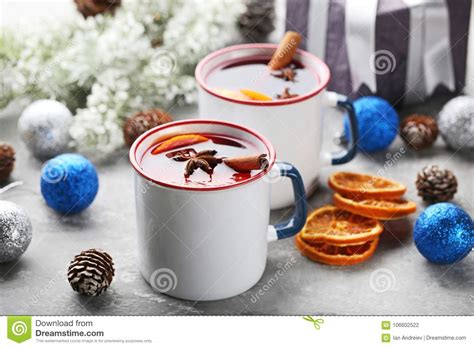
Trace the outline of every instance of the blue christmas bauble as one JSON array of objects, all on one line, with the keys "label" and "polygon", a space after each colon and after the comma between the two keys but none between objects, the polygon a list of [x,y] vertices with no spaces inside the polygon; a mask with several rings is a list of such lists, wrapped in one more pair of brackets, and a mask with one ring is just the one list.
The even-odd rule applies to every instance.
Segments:
[{"label": "blue christmas bauble", "polygon": [[430,206],[419,216],[415,224],[414,231],[414,238],[415,244],[422,255],[430,261],[435,263],[446,264],[452,263],[460,260],[466,256],[472,249],[474,240],[473,233],[473,223],[471,218],[464,210],[453,204],[449,203],[439,203]]},{"label": "blue christmas bauble", "polygon": [[[399,121],[399,117],[395,109],[385,100],[379,97],[371,96],[359,98],[353,102],[358,122],[359,137],[358,146],[361,151],[370,153],[387,149],[398,134]],[[344,136],[350,141],[350,132],[348,115],[344,119]]]},{"label": "blue christmas bauble", "polygon": [[88,207],[93,201],[98,191],[98,178],[96,170],[94,166],[89,160],[82,156],[77,154],[62,154],[50,160],[43,166],[41,178],[41,191],[44,198],[49,206],[59,212],[65,214],[71,214],[80,212]]}]

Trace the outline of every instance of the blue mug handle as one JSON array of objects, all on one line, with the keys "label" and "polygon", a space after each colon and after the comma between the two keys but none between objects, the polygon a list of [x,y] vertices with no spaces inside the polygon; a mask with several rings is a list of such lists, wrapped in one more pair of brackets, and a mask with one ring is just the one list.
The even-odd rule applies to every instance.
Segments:
[{"label": "blue mug handle", "polygon": [[355,109],[353,104],[346,96],[338,94],[334,92],[326,92],[325,95],[328,106],[341,108],[346,111],[349,119],[349,126],[351,135],[349,141],[347,149],[341,152],[337,153],[333,153],[328,156],[329,158],[330,164],[335,165],[343,164],[349,162],[356,156],[357,152],[357,145],[359,138],[358,124]]},{"label": "blue mug handle", "polygon": [[295,204],[294,213],[288,220],[269,226],[268,235],[268,240],[271,241],[278,240],[293,236],[301,230],[305,225],[307,214],[307,204],[303,180],[298,170],[290,163],[277,161],[272,169],[271,175],[278,177],[287,177],[291,179],[294,193]]}]

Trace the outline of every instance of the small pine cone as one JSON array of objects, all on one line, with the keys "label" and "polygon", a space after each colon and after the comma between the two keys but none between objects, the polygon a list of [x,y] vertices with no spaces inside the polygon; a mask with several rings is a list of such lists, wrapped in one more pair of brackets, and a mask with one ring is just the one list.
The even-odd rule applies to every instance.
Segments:
[{"label": "small pine cone", "polygon": [[89,249],[75,256],[74,260],[70,264],[68,270],[68,280],[73,290],[91,296],[98,296],[110,286],[115,272],[112,259],[110,255],[103,251],[98,249]]},{"label": "small pine cone", "polygon": [[425,166],[422,171],[417,174],[416,186],[418,190],[418,195],[422,197],[426,201],[432,203],[448,201],[452,199],[457,190],[457,179],[451,171],[441,169],[436,165]]},{"label": "small pine cone", "polygon": [[137,138],[142,134],[150,129],[155,127],[172,121],[172,118],[168,114],[163,111],[156,108],[138,112],[133,115],[126,120],[123,126],[124,140],[126,144],[130,147]]},{"label": "small pine cone", "polygon": [[275,7],[274,0],[248,0],[246,4],[246,10],[240,17],[238,23],[239,30],[246,41],[253,42],[264,42],[268,36],[275,28],[274,22],[275,18]]},{"label": "small pine cone", "polygon": [[406,118],[401,122],[400,129],[400,134],[406,145],[415,150],[419,150],[430,147],[435,141],[438,135],[438,127],[436,121],[432,118],[428,116],[424,115],[415,114]]},{"label": "small pine cone", "polygon": [[14,168],[15,162],[15,152],[14,148],[10,145],[6,143],[0,142],[0,182],[8,179],[10,175]]},{"label": "small pine cone", "polygon": [[77,10],[86,18],[90,16],[95,16],[102,13],[109,13],[114,14],[116,9],[121,5],[121,0],[73,0],[76,4]]}]

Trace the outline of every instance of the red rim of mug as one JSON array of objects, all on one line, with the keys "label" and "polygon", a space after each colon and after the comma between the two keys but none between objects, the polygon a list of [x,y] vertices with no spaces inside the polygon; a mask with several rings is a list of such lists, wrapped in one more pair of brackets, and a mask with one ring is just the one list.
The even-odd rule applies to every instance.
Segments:
[{"label": "red rim of mug", "polygon": [[[248,184],[261,178],[269,172],[275,163],[276,157],[275,149],[268,139],[259,133],[249,128],[233,123],[223,121],[200,119],[190,119],[192,120],[175,121],[156,127],[146,132],[136,139],[129,151],[129,159],[135,171],[144,178],[160,186],[181,190],[192,191],[215,191],[228,189]],[[137,159],[137,152],[138,148],[143,141],[154,134],[165,129],[177,126],[187,125],[189,124],[216,124],[240,130],[248,133],[259,140],[267,149],[269,160],[269,166],[264,170],[246,180],[222,186],[208,187],[188,187],[184,185],[180,185],[172,184],[155,179],[146,174],[144,170],[141,167]]]},{"label": "red rim of mug", "polygon": [[296,53],[298,55],[315,61],[321,70],[318,75],[320,82],[316,88],[305,94],[290,99],[266,101],[246,100],[234,99],[220,94],[212,90],[212,89],[205,81],[202,71],[208,63],[217,57],[233,51],[254,48],[260,48],[264,49],[269,48],[277,49],[277,44],[258,44],[244,44],[227,47],[216,51],[208,55],[200,61],[195,70],[195,78],[201,88],[203,88],[207,93],[224,100],[240,104],[262,106],[276,106],[287,105],[300,102],[315,96],[325,89],[329,83],[331,75],[328,66],[318,57],[304,50],[298,49]]}]

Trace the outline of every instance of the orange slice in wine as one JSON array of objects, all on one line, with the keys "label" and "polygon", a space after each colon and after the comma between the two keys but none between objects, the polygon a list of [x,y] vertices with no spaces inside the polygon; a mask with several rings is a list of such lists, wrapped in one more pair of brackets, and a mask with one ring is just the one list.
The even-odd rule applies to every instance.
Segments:
[{"label": "orange slice in wine", "polygon": [[190,146],[199,143],[204,142],[209,140],[209,138],[203,136],[198,134],[186,134],[184,135],[178,135],[166,140],[158,145],[152,150],[152,154],[156,155],[161,153],[182,147],[186,146]]},{"label": "orange slice in wine", "polygon": [[345,266],[357,264],[365,261],[373,255],[378,245],[379,238],[377,237],[373,240],[357,245],[340,246],[323,243],[308,243],[303,240],[300,233],[298,233],[295,238],[295,244],[300,253],[305,256],[314,261],[330,265]]},{"label": "orange slice in wine", "polygon": [[312,244],[318,242],[327,243],[335,245],[341,245],[360,244],[377,238],[383,231],[383,226],[379,221],[348,212],[333,206],[324,206],[312,212],[308,217],[305,225],[301,232],[301,238],[306,242]]},{"label": "orange slice in wine", "polygon": [[361,215],[369,218],[383,220],[393,220],[402,218],[416,211],[416,205],[414,202],[405,200],[401,198],[387,199],[375,199],[371,198],[363,199],[352,199],[344,197],[336,192],[333,197],[333,201],[335,206],[341,209],[346,210],[354,214]]},{"label": "orange slice in wine", "polygon": [[241,89],[240,92],[246,96],[253,100],[262,101],[271,101],[272,99],[272,98],[262,93],[249,89]]},{"label": "orange slice in wine", "polygon": [[235,91],[227,89],[215,89],[215,92],[225,97],[232,98],[230,99],[247,100],[252,100],[251,98],[238,91]]},{"label": "orange slice in wine", "polygon": [[329,177],[328,183],[331,188],[338,193],[346,197],[355,198],[375,198],[379,199],[392,198],[399,198],[406,192],[406,186],[398,182],[382,177],[349,172],[336,172]]}]

